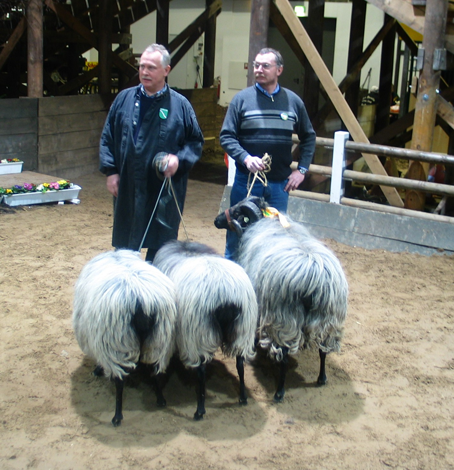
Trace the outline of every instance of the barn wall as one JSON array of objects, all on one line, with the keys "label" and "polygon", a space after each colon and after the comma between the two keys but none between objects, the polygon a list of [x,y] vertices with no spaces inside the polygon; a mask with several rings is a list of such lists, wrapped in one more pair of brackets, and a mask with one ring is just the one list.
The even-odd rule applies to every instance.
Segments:
[{"label": "barn wall", "polygon": [[[0,159],[11,158],[18,158],[24,162],[23,171],[33,171],[74,181],[77,177],[98,170],[99,164],[99,143],[102,130],[111,101],[110,97],[94,94],[33,99],[6,99],[0,101]],[[206,141],[205,148],[219,149],[219,107],[217,103],[217,88],[208,89],[178,90],[191,101]]]},{"label": "barn wall", "polygon": [[38,99],[20,98],[22,99],[2,99],[0,102],[0,159],[8,159],[17,158],[24,161],[23,170],[35,171],[38,166],[38,149],[37,140],[38,118]]},{"label": "barn wall", "polygon": [[37,172],[55,175],[61,178],[73,180],[78,176],[92,172],[99,168],[99,144],[100,136],[111,100],[99,95],[79,95],[77,96],[53,97],[39,99],[38,116],[38,138],[39,144]]}]

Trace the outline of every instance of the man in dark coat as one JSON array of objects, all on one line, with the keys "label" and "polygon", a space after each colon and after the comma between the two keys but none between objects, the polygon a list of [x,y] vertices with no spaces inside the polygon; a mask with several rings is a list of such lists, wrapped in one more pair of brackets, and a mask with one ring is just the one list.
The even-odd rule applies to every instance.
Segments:
[{"label": "man in dark coat", "polygon": [[[114,219],[112,245],[117,249],[122,248],[137,250],[141,247],[148,248],[146,260],[152,262],[156,252],[166,241],[177,238],[180,219],[180,213],[168,184],[162,189],[164,178],[170,178],[182,214],[187,186],[188,172],[200,157],[204,140],[192,106],[186,98],[168,87],[166,78],[170,71],[170,55],[162,45],[154,44],[146,49],[140,58],[139,71],[140,85],[121,91],[114,100],[105,123],[100,142],[100,171],[107,176],[107,188],[114,197]],[[152,163],[158,153],[162,159],[158,168]],[[153,213],[153,219],[147,232],[147,227]]]}]

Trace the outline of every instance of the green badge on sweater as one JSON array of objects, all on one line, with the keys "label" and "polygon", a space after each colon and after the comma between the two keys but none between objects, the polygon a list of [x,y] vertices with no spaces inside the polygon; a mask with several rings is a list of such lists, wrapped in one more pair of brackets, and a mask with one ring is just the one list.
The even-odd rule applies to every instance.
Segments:
[{"label": "green badge on sweater", "polygon": [[167,119],[168,115],[168,109],[162,108],[160,108],[159,113],[159,117],[162,119]]}]

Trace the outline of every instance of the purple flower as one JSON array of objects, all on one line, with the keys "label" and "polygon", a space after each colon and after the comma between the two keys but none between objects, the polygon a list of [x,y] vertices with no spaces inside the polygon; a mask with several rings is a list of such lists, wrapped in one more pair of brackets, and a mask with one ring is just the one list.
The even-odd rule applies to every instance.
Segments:
[{"label": "purple flower", "polygon": [[33,185],[29,183],[24,183],[24,189],[29,190],[27,191],[32,191],[33,189]]}]

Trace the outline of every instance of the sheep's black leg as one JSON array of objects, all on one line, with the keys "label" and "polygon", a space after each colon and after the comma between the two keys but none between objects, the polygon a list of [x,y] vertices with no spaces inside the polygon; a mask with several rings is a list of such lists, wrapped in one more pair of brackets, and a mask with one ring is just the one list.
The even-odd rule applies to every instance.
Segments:
[{"label": "sheep's black leg", "polygon": [[273,400],[277,403],[282,402],[285,394],[285,380],[287,371],[288,361],[288,348],[284,347],[282,349],[283,353],[283,357],[280,366],[280,372],[278,385],[277,390],[274,396]]},{"label": "sheep's black leg", "polygon": [[194,420],[199,420],[203,419],[203,415],[206,413],[205,408],[205,395],[206,373],[206,364],[202,364],[197,367],[198,385],[197,409],[194,415]]},{"label": "sheep's black leg", "polygon": [[166,401],[163,395],[161,386],[158,378],[155,374],[152,378],[153,383],[155,391],[157,398],[157,406],[160,407],[165,407],[166,405]]},{"label": "sheep's black leg", "polygon": [[97,365],[93,371],[93,375],[100,377],[104,376],[104,370],[102,366],[98,365]]},{"label": "sheep's black leg", "polygon": [[236,356],[236,366],[239,377],[240,382],[240,386],[239,403],[242,405],[247,405],[247,398],[245,385],[244,378],[244,357],[240,356]]},{"label": "sheep's black leg", "polygon": [[325,370],[325,362],[327,353],[322,351],[323,350],[319,349],[320,363],[320,370],[319,375],[317,381],[318,386],[325,385],[327,380]]},{"label": "sheep's black leg", "polygon": [[120,425],[123,418],[122,411],[123,386],[124,384],[123,380],[120,378],[116,377],[114,381],[115,381],[116,391],[116,403],[115,414],[112,420],[112,424],[116,427]]}]

